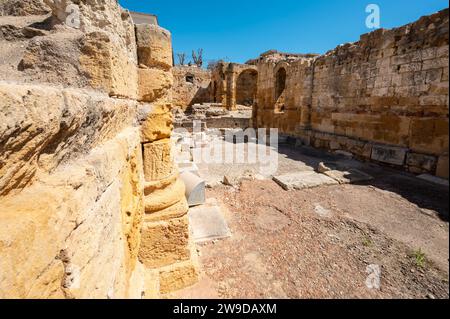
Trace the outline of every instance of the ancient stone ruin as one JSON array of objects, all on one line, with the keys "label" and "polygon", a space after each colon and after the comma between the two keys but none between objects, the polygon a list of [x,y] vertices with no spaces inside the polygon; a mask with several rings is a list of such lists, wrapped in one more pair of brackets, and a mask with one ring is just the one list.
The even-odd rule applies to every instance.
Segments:
[{"label": "ancient stone ruin", "polygon": [[[306,54],[293,54],[269,51],[244,65],[233,63],[219,63],[210,74],[209,86],[203,70],[201,76],[183,68],[175,68],[177,77],[181,79],[175,85],[174,101],[182,100],[185,106],[206,103],[218,104],[227,111],[234,111],[240,106],[252,106],[251,127],[278,128],[281,133],[298,140],[300,144],[336,151],[347,152],[363,160],[371,160],[393,165],[415,173],[428,173],[448,179],[448,9],[432,15],[424,17],[416,22],[391,30],[382,29],[363,35],[358,42],[344,44],[322,55]],[[191,74],[198,81],[203,83],[201,90],[182,81],[181,70],[184,75]],[[196,92],[201,92],[201,99],[196,99]],[[206,89],[210,97],[207,101]]]},{"label": "ancient stone ruin", "polygon": [[[447,9],[402,27],[390,30],[381,29],[362,36],[358,42],[341,45],[323,55],[284,53],[272,50],[245,64],[219,62],[211,71],[194,66],[174,66],[171,33],[158,25],[156,17],[131,12],[120,7],[115,0],[0,0],[0,298],[160,298],[196,284],[201,278],[202,270],[190,223],[201,223],[210,216],[201,206],[190,221],[185,177],[187,171],[203,177],[193,165],[189,145],[178,143],[187,137],[174,135],[174,127],[192,129],[194,119],[206,129],[277,128],[290,149],[309,146],[415,174],[428,174],[448,180],[448,87],[449,17]],[[274,222],[268,227],[264,216],[256,220],[268,230],[282,228],[289,223],[279,216],[280,212],[271,206]],[[260,257],[251,253],[244,258],[245,265],[259,265]],[[227,173],[224,183],[236,191],[236,179]],[[225,228],[217,205],[213,203],[219,226]],[[332,185],[344,184],[328,173]],[[265,178],[248,173],[248,181]],[[315,210],[324,215],[329,211],[318,205]],[[209,143],[193,141],[198,148]],[[232,236],[227,228],[224,235],[213,239]],[[186,161],[176,159],[188,152]],[[334,170],[322,164],[323,172]]]},{"label": "ancient stone ruin", "polygon": [[172,160],[170,136],[173,128],[171,108],[172,66],[172,48],[170,32],[154,24],[134,24],[128,11],[119,7],[115,0],[75,1],[80,11],[80,28],[67,26],[65,9],[70,2],[2,1],[1,34],[0,128],[1,133],[0,216],[0,298],[131,298],[152,297],[190,285],[196,281],[197,271],[189,235],[185,187]]}]

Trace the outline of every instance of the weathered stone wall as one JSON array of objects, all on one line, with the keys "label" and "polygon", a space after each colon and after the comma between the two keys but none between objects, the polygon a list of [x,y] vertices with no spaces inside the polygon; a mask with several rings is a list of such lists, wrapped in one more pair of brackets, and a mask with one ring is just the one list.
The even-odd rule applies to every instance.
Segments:
[{"label": "weathered stone wall", "polygon": [[[34,5],[7,12],[22,17],[0,16],[0,298],[126,298],[157,297],[159,293],[181,288],[196,280],[197,270],[191,259],[183,184],[167,175],[178,177],[170,156],[171,112],[172,54],[170,33],[156,26],[139,25],[136,32],[127,11],[120,8],[115,0],[63,1],[48,1],[30,0]],[[65,24],[66,4],[77,4],[80,10],[80,28],[73,28]],[[165,191],[169,191],[171,201],[179,203],[175,216],[163,214],[170,205]],[[149,215],[154,223],[175,223],[178,230],[149,223]],[[41,8],[53,12],[49,15],[36,15]],[[10,8],[14,0],[5,0],[2,4]],[[178,243],[176,252],[171,248]]]},{"label": "weathered stone wall", "polygon": [[211,86],[211,71],[196,67],[197,66],[177,66],[173,68],[174,83],[173,88],[173,106],[185,110],[194,104],[198,104],[211,102],[212,97]]},{"label": "weathered stone wall", "polygon": [[[448,9],[423,18],[416,22],[393,30],[379,30],[362,36],[359,42],[342,45],[320,57],[288,57],[269,55],[260,57],[258,67],[259,71],[257,121],[258,126],[277,127],[284,133],[299,137],[306,143],[323,148],[348,151],[360,158],[370,159],[405,168],[414,173],[428,172],[448,179]],[[279,96],[277,92],[277,76],[281,67],[286,70],[286,85]]]}]

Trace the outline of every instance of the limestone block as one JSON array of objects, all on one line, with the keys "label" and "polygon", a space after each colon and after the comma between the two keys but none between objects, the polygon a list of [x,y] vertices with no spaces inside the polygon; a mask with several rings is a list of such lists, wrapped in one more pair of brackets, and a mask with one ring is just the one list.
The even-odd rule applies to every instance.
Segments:
[{"label": "limestone block", "polygon": [[107,92],[111,96],[128,97],[134,99],[137,97],[138,89],[138,76],[136,62],[128,56],[127,52],[111,39],[111,35],[100,31],[86,34],[85,38],[83,39],[80,59],[81,67],[88,76],[90,84],[93,88]]},{"label": "limestone block", "polygon": [[318,164],[317,172],[322,173],[324,173],[328,171],[335,170],[339,167],[338,166],[336,163],[326,162],[322,162]]},{"label": "limestone block", "polygon": [[[130,128],[119,134],[108,142],[97,145],[96,149],[79,160],[71,160],[56,169],[49,175],[42,175],[38,181],[18,193],[3,196],[0,204],[0,298],[126,298],[133,295],[128,286],[129,280],[136,283],[137,279],[132,273],[136,268],[131,260],[133,248],[129,246],[126,237],[134,238],[134,231],[122,217],[139,199],[122,198],[123,184],[132,183],[133,178],[122,180],[123,176],[134,176],[132,156],[140,151],[139,134],[137,128]],[[131,217],[137,223],[142,216],[142,212],[132,212]],[[134,186],[137,190],[143,187],[138,180]]]},{"label": "limestone block", "polygon": [[359,183],[362,182],[368,181],[373,179],[373,177],[359,170],[350,168],[351,169],[341,170],[331,170],[324,172],[325,175],[332,178],[341,184]]},{"label": "limestone block", "polygon": [[173,66],[173,56],[171,36],[170,32],[156,25],[144,24],[138,24],[136,28],[137,48],[139,65],[140,64],[144,65],[150,68],[161,68],[167,71]]},{"label": "limestone block", "polygon": [[52,11],[52,16],[56,21],[58,23],[64,23],[71,12],[67,10],[68,5],[73,5],[75,3],[69,0],[61,0],[57,1],[53,0],[43,0],[43,1]]},{"label": "limestone block", "polygon": [[448,152],[449,142],[449,125],[448,118],[415,118],[412,122],[410,132],[410,148],[415,152],[438,155]]},{"label": "limestone block", "polygon": [[166,178],[172,174],[174,166],[172,156],[172,147],[171,140],[167,138],[143,145],[144,171],[146,181],[155,181],[160,180]]},{"label": "limestone block", "polygon": [[178,263],[160,270],[160,290],[161,294],[165,294],[185,288],[194,285],[198,281],[199,275],[199,270],[198,264],[194,261],[190,260],[184,262]]},{"label": "limestone block", "polygon": [[152,109],[149,113],[144,121],[141,126],[141,142],[145,143],[152,142],[156,140],[164,139],[170,137],[173,129],[173,117],[171,104],[160,104],[152,107]]},{"label": "limestone block", "polygon": [[198,206],[190,209],[188,214],[192,231],[192,240],[196,243],[202,243],[231,237],[231,233],[222,210],[219,206],[207,204]]},{"label": "limestone block", "polygon": [[443,155],[439,157],[437,165],[436,174],[437,176],[442,178],[449,179],[449,158],[448,153],[447,155]]},{"label": "limestone block", "polygon": [[177,181],[179,177],[179,173],[175,171],[172,174],[165,178],[159,180],[151,181],[146,181],[144,185],[144,193],[147,195],[151,194],[157,190],[159,190],[167,187],[173,184]]},{"label": "limestone block", "polygon": [[317,173],[313,171],[306,171],[302,172],[287,174],[279,176],[274,176],[272,179],[284,189],[288,191],[291,190],[299,190],[317,187],[319,186],[334,185],[339,183],[335,180],[322,174]]},{"label": "limestone block", "polygon": [[154,102],[159,99],[169,101],[170,96],[168,91],[170,90],[173,84],[173,75],[169,72],[163,70],[157,69],[146,69],[138,68],[139,80],[139,100],[145,102]]},{"label": "limestone block", "polygon": [[[20,73],[14,76],[14,73],[1,75],[5,79],[20,79],[20,83],[25,78],[36,83],[46,82],[61,85],[82,87],[80,86],[86,86],[89,77],[85,74],[80,66],[80,43],[83,38],[83,34],[77,30],[62,36],[58,34],[49,34],[45,36],[36,36],[29,41],[24,43],[25,49],[13,53],[17,56],[18,62],[14,62],[14,64],[18,63],[17,69]],[[65,39],[62,42],[61,38]]]},{"label": "limestone block", "polygon": [[341,147],[340,143],[339,143],[335,141],[330,141],[330,145],[329,146],[331,150],[336,150],[341,149]]},{"label": "limestone block", "polygon": [[407,150],[403,148],[385,146],[381,145],[374,145],[372,148],[372,152],[371,159],[385,163],[401,166],[404,164]]},{"label": "limestone block", "polygon": [[165,209],[179,202],[180,200],[185,199],[185,186],[182,180],[178,179],[176,182],[164,188],[155,191],[145,197],[145,210],[148,214]]},{"label": "limestone block", "polygon": [[95,146],[100,145],[105,141],[112,138],[126,127],[131,125],[134,119],[137,107],[133,101],[111,99],[103,96],[88,94],[70,89],[63,90],[49,87],[32,85],[21,85],[1,83],[0,88],[0,99],[2,103],[0,111],[0,194],[5,194],[14,189],[22,188],[30,183],[34,179],[39,169],[48,172],[54,170],[63,159],[67,160],[82,153],[87,154]]},{"label": "limestone block", "polygon": [[140,261],[148,268],[153,269],[166,266],[171,265],[177,262],[189,260],[191,253],[189,247],[189,224],[187,215],[167,221],[155,222],[145,222],[143,226],[141,234],[142,234],[141,245],[139,255]]},{"label": "limestone block", "polygon": [[412,152],[407,154],[406,164],[411,167],[417,168],[418,169],[422,171],[431,172],[433,172],[436,166],[436,164],[437,160],[435,156],[431,156],[418,153],[412,153]]},{"label": "limestone block", "polygon": [[15,16],[41,15],[47,14],[51,10],[40,0],[2,0],[0,4],[0,12],[3,12],[3,15],[10,16],[8,15]]}]

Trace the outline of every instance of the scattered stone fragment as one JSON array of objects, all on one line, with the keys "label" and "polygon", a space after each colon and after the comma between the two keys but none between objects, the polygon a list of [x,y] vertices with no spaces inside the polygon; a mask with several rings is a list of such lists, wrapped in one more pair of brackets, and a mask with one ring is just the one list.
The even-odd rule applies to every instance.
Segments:
[{"label": "scattered stone fragment", "polygon": [[[254,173],[250,171],[246,171],[241,175],[235,175],[232,173],[228,175],[225,175],[223,179],[223,184],[228,186],[237,187],[238,187],[243,180],[255,180],[256,178]],[[258,174],[258,178],[260,178],[264,179],[265,178]]]},{"label": "scattered stone fragment", "polygon": [[349,158],[353,158],[353,154],[349,152],[341,150],[338,150],[334,152],[335,154],[344,156],[345,157]]}]

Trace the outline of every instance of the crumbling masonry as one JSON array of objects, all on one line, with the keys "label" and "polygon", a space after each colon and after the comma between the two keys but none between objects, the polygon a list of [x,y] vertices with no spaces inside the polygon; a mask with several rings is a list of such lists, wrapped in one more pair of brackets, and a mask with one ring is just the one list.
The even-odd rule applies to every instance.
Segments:
[{"label": "crumbling masonry", "polygon": [[233,63],[219,63],[211,73],[210,96],[208,103],[217,103],[229,111],[236,110],[237,105],[253,105],[253,127],[278,128],[280,133],[288,136],[297,145],[308,145],[333,151],[345,152],[360,159],[380,162],[418,174],[428,173],[448,179],[448,121],[449,101],[448,97],[449,11],[445,9],[433,15],[424,17],[413,23],[391,30],[380,29],[362,36],[358,42],[341,45],[323,55],[305,54],[292,54],[270,51],[244,65]]},{"label": "crumbling masonry", "polygon": [[[129,13],[118,6],[115,0],[51,1],[29,0],[25,1],[7,0],[1,2],[0,33],[1,62],[0,71],[0,298],[151,298],[195,283],[198,271],[190,241],[184,185],[180,180],[171,156],[172,114],[171,110],[172,68],[171,33],[153,24],[134,25]],[[65,7],[75,5],[80,11],[79,28],[68,25]]]},{"label": "crumbling masonry", "polygon": [[[196,103],[208,102],[220,107],[209,113],[234,112],[243,106],[254,110],[250,120],[240,122],[234,117],[229,123],[277,128],[297,143],[349,153],[361,159],[379,161],[417,173],[426,172],[448,178],[448,9],[397,29],[376,31],[362,36],[359,42],[343,45],[323,55],[287,54],[271,51],[246,64],[220,63],[212,72],[191,68],[173,68],[171,34],[155,23],[134,25],[129,12],[118,5],[116,0],[1,0],[0,8],[0,298],[154,298],[195,283],[198,276],[196,253],[191,242],[184,186],[172,158],[173,103],[184,109]],[[68,19],[67,6],[79,9],[79,19]]]}]

